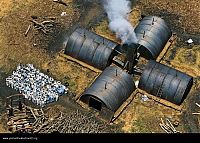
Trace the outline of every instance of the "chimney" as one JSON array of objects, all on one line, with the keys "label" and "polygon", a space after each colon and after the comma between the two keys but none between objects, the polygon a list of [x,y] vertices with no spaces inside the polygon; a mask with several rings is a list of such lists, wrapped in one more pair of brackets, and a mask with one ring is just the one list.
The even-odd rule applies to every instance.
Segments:
[{"label": "chimney", "polygon": [[129,73],[131,74],[133,73],[133,69],[134,67],[137,63],[137,50],[139,45],[134,43],[130,44],[125,44],[123,45],[123,49],[127,50],[126,51],[126,55],[125,66],[127,66],[123,68],[126,68]]}]

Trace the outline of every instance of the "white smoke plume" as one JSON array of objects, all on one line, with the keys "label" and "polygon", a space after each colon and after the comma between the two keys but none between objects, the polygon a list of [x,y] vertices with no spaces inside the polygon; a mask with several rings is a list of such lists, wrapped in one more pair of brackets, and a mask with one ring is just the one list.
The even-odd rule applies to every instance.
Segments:
[{"label": "white smoke plume", "polygon": [[103,0],[103,5],[106,12],[108,16],[109,22],[109,27],[112,32],[116,33],[116,37],[120,39],[121,39],[122,43],[125,44],[137,43],[138,41],[138,40],[134,31],[134,27],[132,26],[128,20],[128,17],[131,10],[131,4],[129,0]]}]

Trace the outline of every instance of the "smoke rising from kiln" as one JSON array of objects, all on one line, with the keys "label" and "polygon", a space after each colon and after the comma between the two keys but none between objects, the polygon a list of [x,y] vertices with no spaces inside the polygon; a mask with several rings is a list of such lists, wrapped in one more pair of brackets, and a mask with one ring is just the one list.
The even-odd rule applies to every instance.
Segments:
[{"label": "smoke rising from kiln", "polygon": [[128,17],[131,10],[131,4],[129,0],[103,0],[103,5],[106,12],[108,16],[109,22],[109,27],[112,32],[116,33],[116,37],[122,40],[122,43],[125,44],[137,43],[138,41],[138,40],[134,31],[134,29],[130,22],[128,21]]}]

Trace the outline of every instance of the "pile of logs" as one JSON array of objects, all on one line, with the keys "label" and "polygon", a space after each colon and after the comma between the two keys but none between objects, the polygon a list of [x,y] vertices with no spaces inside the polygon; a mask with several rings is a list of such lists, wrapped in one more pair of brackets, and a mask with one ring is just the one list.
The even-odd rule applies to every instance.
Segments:
[{"label": "pile of logs", "polygon": [[[50,107],[46,109],[48,110],[44,112],[42,108],[40,109],[36,109],[26,105],[24,99],[25,98],[21,95],[16,95],[8,98],[7,104],[7,115],[8,119],[7,124],[10,131],[14,133],[18,132],[29,133],[50,133],[54,132],[65,133],[106,133],[113,132],[108,124],[101,121],[96,118],[94,114],[81,111],[79,109],[65,113],[60,111],[60,108]],[[13,97],[17,98],[17,100],[13,100],[15,99]]]},{"label": "pile of logs", "polygon": [[39,117],[44,116],[44,113],[42,109],[37,109],[27,106],[25,102],[25,97],[21,94],[14,94],[16,95],[12,95],[8,97],[7,98],[6,104],[7,110],[7,123],[9,131],[13,132],[14,133],[19,132],[28,133],[32,133],[33,131],[33,124]]},{"label": "pile of logs", "polygon": [[28,111],[21,112],[20,110],[20,112],[16,109],[14,109],[15,114],[12,116],[8,118],[8,122],[7,123],[9,130],[9,131],[14,132],[32,132],[31,120],[29,119],[33,119],[32,117],[27,115]]},{"label": "pile of logs", "polygon": [[60,112],[59,116],[48,118],[44,113],[42,109],[35,109],[28,106],[26,106],[23,111],[19,111],[18,109],[14,109],[14,115],[10,117],[9,117],[7,125],[9,126],[10,131],[14,132],[35,133],[50,133],[54,132],[65,133],[106,133],[111,132],[109,128],[108,130],[108,125],[102,122],[98,121],[96,121],[94,115],[89,116],[80,112],[79,110],[66,114],[67,113]]},{"label": "pile of logs", "polygon": [[159,124],[161,128],[162,129],[167,133],[180,133],[180,131],[177,131],[174,126],[169,119],[166,118],[164,123],[164,121],[161,117],[161,123]]},{"label": "pile of logs", "polygon": [[9,130],[14,133],[17,132],[29,133],[33,132],[33,125],[34,121],[36,121],[39,117],[44,116],[44,111],[43,113],[42,109],[35,109],[25,105],[23,105],[22,109],[17,108],[15,107],[11,107],[7,109],[8,121],[7,123],[8,127]]}]

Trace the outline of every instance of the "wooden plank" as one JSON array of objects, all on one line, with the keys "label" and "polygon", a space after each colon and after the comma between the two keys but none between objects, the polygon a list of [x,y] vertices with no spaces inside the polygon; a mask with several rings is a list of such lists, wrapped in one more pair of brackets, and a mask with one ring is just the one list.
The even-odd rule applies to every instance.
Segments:
[{"label": "wooden plank", "polygon": [[153,100],[162,104],[166,106],[174,109],[180,111],[182,111],[183,107],[183,105],[179,105],[181,106],[175,104],[163,99],[159,98],[148,93],[140,89],[136,89],[139,90],[137,91],[144,95],[147,95],[147,97]]},{"label": "wooden plank", "polygon": [[128,105],[132,102],[134,98],[137,93],[135,92],[133,93],[132,93],[130,97],[122,104],[114,114],[112,121],[113,122],[121,115]]},{"label": "wooden plank", "polygon": [[168,41],[163,49],[159,55],[156,60],[157,62],[161,62],[161,61],[164,57],[168,51],[170,47],[176,39],[177,37],[177,36],[174,32],[171,37]]},{"label": "wooden plank", "polygon": [[105,121],[109,123],[112,121],[114,114],[114,112],[109,109],[105,107],[102,107],[101,111],[100,111],[98,116]]},{"label": "wooden plank", "polygon": [[35,119],[36,121],[37,119],[37,118],[32,109],[30,109],[31,112]]},{"label": "wooden plank", "polygon": [[82,108],[87,109],[89,110],[89,106],[83,102],[77,99],[76,101]]},{"label": "wooden plank", "polygon": [[72,61],[80,65],[93,71],[97,73],[101,73],[102,71],[87,64],[74,58],[63,53],[60,53],[60,57],[61,56],[69,60],[70,61]]},{"label": "wooden plank", "polygon": [[19,116],[10,118],[10,120],[16,121],[17,120],[28,118],[30,117],[27,115],[22,115],[24,116]]}]

